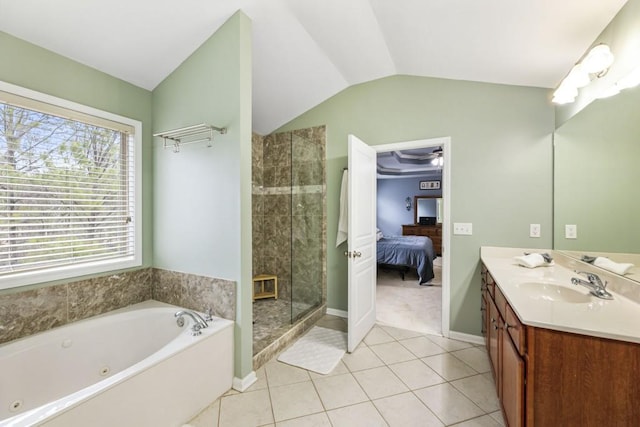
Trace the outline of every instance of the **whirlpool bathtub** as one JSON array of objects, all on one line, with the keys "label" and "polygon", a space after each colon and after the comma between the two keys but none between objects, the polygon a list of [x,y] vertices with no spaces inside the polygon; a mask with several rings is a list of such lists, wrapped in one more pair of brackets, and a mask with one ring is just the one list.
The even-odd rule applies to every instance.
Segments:
[{"label": "whirlpool bathtub", "polygon": [[233,373],[233,322],[216,317],[198,337],[191,334],[192,319],[184,315],[185,325],[178,327],[174,314],[181,308],[153,301],[147,301],[139,304],[11,342],[0,346],[0,426],[29,426],[33,425],[56,426],[180,426],[225,392],[231,388]]}]

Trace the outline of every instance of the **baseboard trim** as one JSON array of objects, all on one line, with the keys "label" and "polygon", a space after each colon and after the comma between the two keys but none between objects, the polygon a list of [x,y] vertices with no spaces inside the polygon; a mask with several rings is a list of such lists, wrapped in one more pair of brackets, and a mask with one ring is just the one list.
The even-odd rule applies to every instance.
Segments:
[{"label": "baseboard trim", "polygon": [[242,392],[246,390],[257,381],[257,377],[255,371],[250,371],[252,372],[243,378],[234,377],[232,383],[232,388],[237,391]]},{"label": "baseboard trim", "polygon": [[326,314],[327,314],[343,318],[347,318],[348,316],[348,312],[346,311],[336,309],[328,308],[327,307]]},{"label": "baseboard trim", "polygon": [[481,345],[485,343],[485,339],[481,336],[474,335],[453,331],[449,331],[449,338],[474,344],[479,344]]}]

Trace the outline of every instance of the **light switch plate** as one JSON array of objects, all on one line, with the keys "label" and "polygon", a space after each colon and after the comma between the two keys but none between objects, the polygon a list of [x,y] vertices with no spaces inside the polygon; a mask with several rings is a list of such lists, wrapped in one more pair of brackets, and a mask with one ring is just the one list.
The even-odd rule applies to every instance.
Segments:
[{"label": "light switch plate", "polygon": [[565,226],[565,238],[568,239],[577,239],[577,225],[572,224],[568,224],[566,225]]},{"label": "light switch plate", "polygon": [[530,224],[530,237],[533,238],[540,238],[541,236],[541,228],[540,224]]},{"label": "light switch plate", "polygon": [[472,235],[472,223],[454,223],[453,233],[456,235]]}]

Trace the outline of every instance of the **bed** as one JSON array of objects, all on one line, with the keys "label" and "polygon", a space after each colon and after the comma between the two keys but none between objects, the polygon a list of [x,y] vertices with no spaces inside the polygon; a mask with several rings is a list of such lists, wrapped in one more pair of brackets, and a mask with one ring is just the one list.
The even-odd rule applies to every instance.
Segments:
[{"label": "bed", "polygon": [[426,285],[430,280],[434,278],[433,265],[433,261],[435,256],[432,242],[429,237],[421,236],[385,236],[377,241],[377,263],[386,265],[412,267],[416,268],[419,278],[419,285]]}]

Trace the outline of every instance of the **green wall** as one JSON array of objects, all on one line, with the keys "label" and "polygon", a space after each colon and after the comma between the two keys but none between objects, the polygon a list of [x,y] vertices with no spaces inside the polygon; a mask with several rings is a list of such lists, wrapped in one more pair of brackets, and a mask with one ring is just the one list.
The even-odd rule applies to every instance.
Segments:
[{"label": "green wall", "polygon": [[26,88],[141,121],[142,122],[143,164],[142,176],[143,192],[143,266],[150,266],[153,260],[152,231],[152,202],[151,97],[151,92],[135,86],[69,59],[4,33],[0,31],[0,80]]},{"label": "green wall", "polygon": [[[552,134],[554,127],[554,111],[548,100],[548,90],[543,89],[407,76],[394,76],[350,87],[283,126],[279,131],[327,124],[328,308],[347,310],[347,267],[344,244],[335,249],[339,202],[339,190],[342,168],[347,166],[347,134],[352,133],[371,145],[447,136],[452,137],[451,204],[451,222],[473,222],[473,236],[452,236],[450,249],[451,261],[451,331],[480,335],[480,280],[479,248],[484,245],[541,248],[550,248],[552,244]],[[528,237],[530,223],[541,223],[542,237],[535,239]]]},{"label": "green wall", "polygon": [[[555,173],[554,202],[555,220],[555,249],[589,252],[640,253],[640,200],[637,196],[637,186],[640,181],[640,169],[637,164],[640,157],[640,87],[626,90],[615,96],[593,102],[556,130],[554,139],[555,151],[554,161]],[[575,224],[579,227],[577,239],[565,239],[564,228],[566,224]]]},{"label": "green wall", "polygon": [[[589,86],[582,89],[575,103],[559,106],[556,110],[554,206],[555,237],[554,248],[586,252],[640,253],[640,226],[637,221],[640,211],[640,199],[634,196],[636,186],[640,179],[640,168],[636,165],[640,155],[640,87],[626,89],[609,98],[593,100],[593,96],[601,87],[613,84],[632,69],[640,65],[638,51],[640,44],[640,0],[629,0],[593,44],[608,43],[616,59],[605,76],[592,82]],[[576,224],[578,228],[578,239],[565,239],[565,224]]]},{"label": "green wall", "polygon": [[202,123],[229,128],[224,136],[216,133],[211,148],[204,143],[183,146],[179,153],[163,149],[161,139],[154,140],[154,266],[165,269],[232,280],[238,283],[235,347],[235,375],[241,379],[252,371],[251,254],[251,23],[245,15],[239,12],[232,17],[153,91],[154,133]]}]

